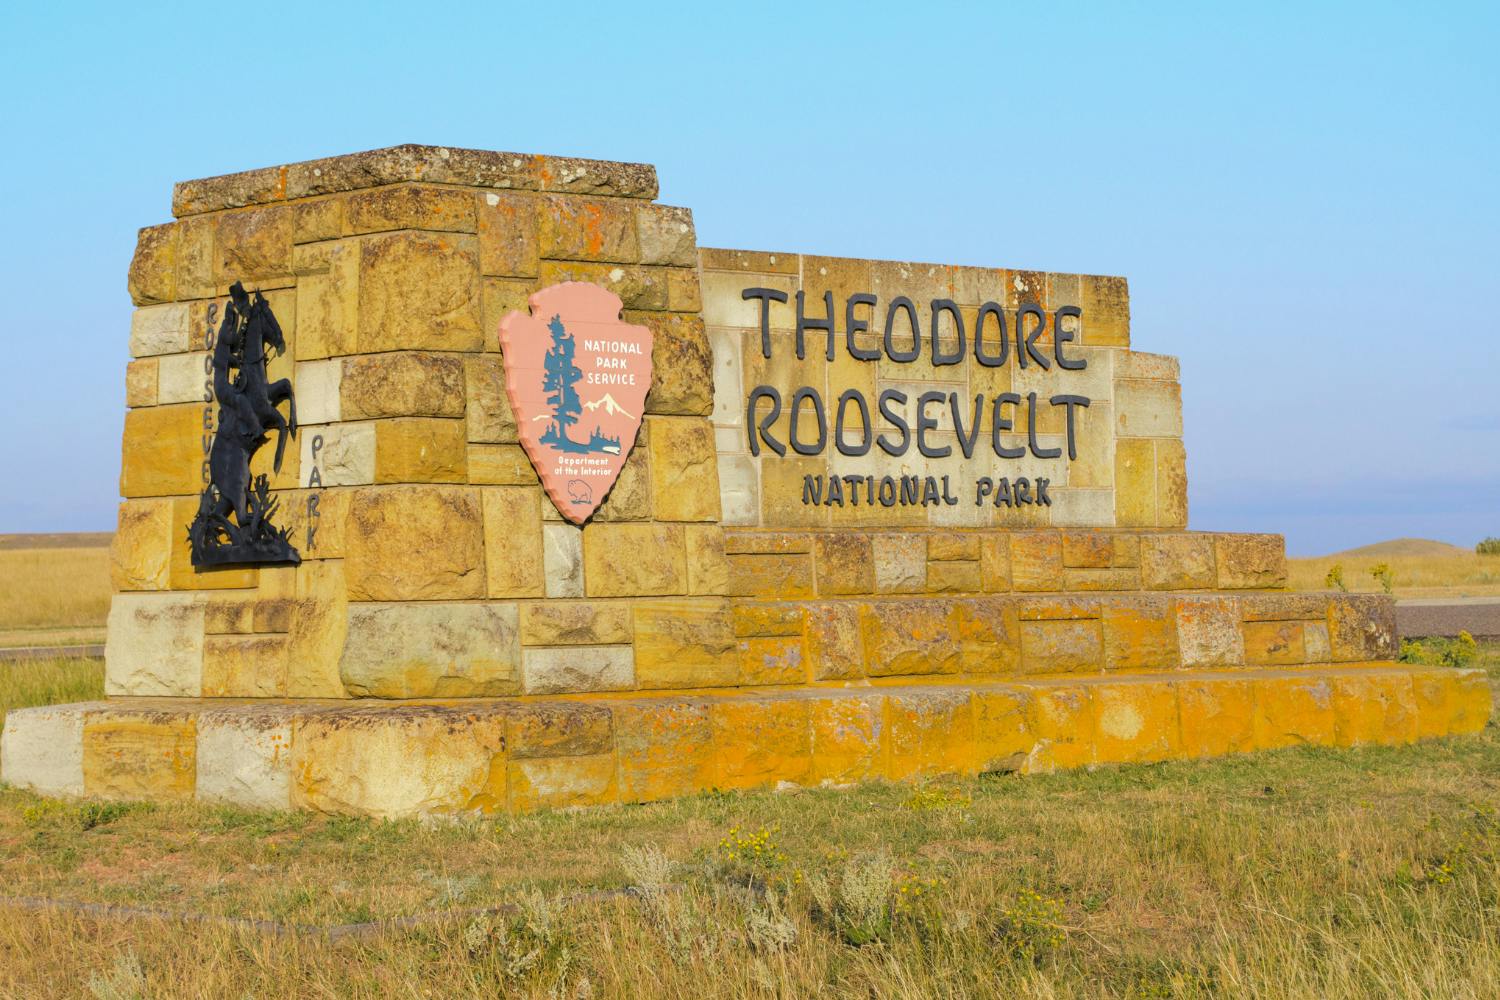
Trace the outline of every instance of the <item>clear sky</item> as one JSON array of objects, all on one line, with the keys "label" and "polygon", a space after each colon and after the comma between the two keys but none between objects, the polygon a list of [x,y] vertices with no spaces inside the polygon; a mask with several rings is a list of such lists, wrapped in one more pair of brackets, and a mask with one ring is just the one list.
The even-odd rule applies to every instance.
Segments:
[{"label": "clear sky", "polygon": [[1320,553],[1395,536],[1420,535],[1470,545],[1500,526],[1500,5],[1474,4],[769,4],[339,3],[214,5],[6,4],[0,16],[3,361],[0,370],[0,531],[105,530],[114,525],[130,303],[124,285],[137,227],[167,221],[173,181],[407,142],[644,161],[658,166],[663,201],[693,208],[701,244],[1129,276],[1136,347],[1181,356],[1192,528],[1284,531],[1294,554]]}]

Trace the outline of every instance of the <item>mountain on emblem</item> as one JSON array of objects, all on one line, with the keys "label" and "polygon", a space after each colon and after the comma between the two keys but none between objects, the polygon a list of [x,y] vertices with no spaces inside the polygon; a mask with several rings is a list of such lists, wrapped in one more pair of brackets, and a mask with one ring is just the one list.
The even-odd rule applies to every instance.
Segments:
[{"label": "mountain on emblem", "polygon": [[601,399],[582,404],[586,410],[592,411],[602,406],[607,414],[621,414],[628,418],[634,419],[634,415],[631,414],[618,404],[610,394],[606,393]]},{"label": "mountain on emblem", "polygon": [[528,300],[530,313],[511,312],[500,323],[499,337],[505,365],[507,392],[517,420],[521,443],[558,511],[571,522],[582,525],[606,498],[635,442],[651,381],[652,334],[648,328],[624,323],[620,318],[621,300],[606,289],[587,282],[565,282],[533,293]]}]

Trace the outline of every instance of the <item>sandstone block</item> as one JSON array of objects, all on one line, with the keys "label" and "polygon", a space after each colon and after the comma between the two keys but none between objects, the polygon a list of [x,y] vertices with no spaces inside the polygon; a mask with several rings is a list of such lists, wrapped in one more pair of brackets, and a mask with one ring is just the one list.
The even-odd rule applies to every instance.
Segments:
[{"label": "sandstone block", "polygon": [[1326,621],[1328,595],[1316,593],[1261,593],[1241,595],[1239,599],[1243,619],[1247,622],[1280,621]]},{"label": "sandstone block", "polygon": [[1287,571],[1282,535],[1216,534],[1214,538],[1219,589],[1263,589],[1285,586]]},{"label": "sandstone block", "polygon": [[400,698],[451,697],[494,697],[517,693],[520,688],[521,663],[518,609],[514,604],[491,603],[475,604],[416,602],[355,604],[349,606],[347,638],[338,668],[345,689],[355,697]]},{"label": "sandstone block", "polygon": [[539,809],[561,809],[605,804],[617,801],[618,793],[616,761],[612,752],[595,756],[512,760],[509,766],[510,809],[515,812],[527,812]]},{"label": "sandstone block", "polygon": [[169,302],[176,298],[176,264],[178,237],[178,227],[171,223],[141,228],[130,266],[127,287],[132,300],[136,305]]},{"label": "sandstone block", "polygon": [[379,484],[398,483],[467,483],[467,449],[464,423],[459,420],[419,417],[402,417],[375,421],[375,482]]},{"label": "sandstone block", "polygon": [[1142,536],[1141,545],[1141,567],[1143,583],[1147,590],[1167,590],[1212,589],[1216,582],[1214,536],[1180,533]]},{"label": "sandstone block", "polygon": [[1330,636],[1326,621],[1303,622],[1303,632],[1305,655],[1305,663],[1324,663],[1331,662],[1332,658]]},{"label": "sandstone block", "polygon": [[734,631],[737,638],[788,636],[803,636],[805,627],[806,606],[799,603],[781,604],[735,604],[732,608]]},{"label": "sandstone block", "polygon": [[1051,773],[1057,770],[1084,766],[1094,762],[1094,714],[1091,708],[1090,689],[1082,685],[1063,686],[1050,685],[1032,689],[1030,728],[1037,739],[1021,768],[1024,773]]},{"label": "sandstone block", "polygon": [[[616,294],[626,310],[652,310],[661,315],[668,305],[668,291],[666,269],[629,264],[618,264],[543,260],[539,267],[538,284],[544,286],[573,281],[597,284]],[[639,322],[628,317],[626,322]]]},{"label": "sandstone block", "polygon": [[719,517],[719,497],[716,456],[711,425],[705,420],[693,418],[656,418],[650,420],[649,437],[652,508],[659,520],[682,521],[717,521]]},{"label": "sandstone block", "polygon": [[876,592],[884,594],[921,593],[926,590],[927,578],[926,543],[919,534],[876,534],[871,537],[871,542]]},{"label": "sandstone block", "polygon": [[979,562],[933,562],[928,564],[927,581],[927,590],[931,593],[957,593],[978,592],[982,590],[982,577]]},{"label": "sandstone block", "polygon": [[[479,492],[472,488],[411,485],[354,490],[346,523],[345,566],[349,600],[361,601],[457,600],[485,597],[485,553]],[[411,558],[413,553],[423,553],[420,559]]]},{"label": "sandstone block", "polygon": [[133,357],[140,358],[149,356],[172,355],[187,352],[190,346],[189,327],[189,309],[186,303],[172,303],[139,308],[132,314],[130,337],[130,352]]},{"label": "sandstone block", "polygon": [[131,409],[125,413],[120,493],[127,498],[197,494],[203,487],[202,467],[206,459],[202,445],[202,435],[212,430],[205,427],[204,405],[199,403]]},{"label": "sandstone block", "polygon": [[420,185],[402,185],[358,191],[346,199],[347,229],[353,235],[405,229],[473,233],[476,227],[474,197],[468,192],[451,188]]},{"label": "sandstone block", "polygon": [[870,676],[955,673],[960,669],[961,659],[953,602],[945,599],[912,599],[862,603],[859,607],[860,633],[864,651],[865,672]]},{"label": "sandstone block", "polygon": [[178,225],[179,230],[177,258],[177,298],[182,299],[208,298],[216,295],[214,237],[217,221],[211,217],[183,219]]},{"label": "sandstone block", "polygon": [[173,501],[164,499],[124,501],[119,507],[117,529],[111,544],[111,583],[115,591],[166,590],[170,582],[170,555],[174,539]]},{"label": "sandstone block", "polygon": [[1143,762],[1163,760],[1181,756],[1182,748],[1179,726],[1177,692],[1171,683],[1098,683],[1090,693],[1095,719],[1095,755],[1099,762]]},{"label": "sandstone block", "polygon": [[292,712],[256,706],[252,708],[227,708],[206,710],[199,713],[196,724],[196,797],[199,801],[232,805],[244,808],[280,810],[290,809]]},{"label": "sandstone block", "polygon": [[808,781],[839,784],[880,776],[882,772],[882,743],[885,730],[883,709],[884,697],[877,695],[840,694],[835,696],[814,699],[809,702],[809,719],[812,737],[812,760]]},{"label": "sandstone block", "polygon": [[1107,600],[1103,605],[1102,614],[1106,668],[1112,670],[1167,670],[1179,667],[1179,656],[1175,609],[1169,598],[1152,595],[1142,595],[1138,597]]},{"label": "sandstone block", "polygon": [[1061,534],[1062,555],[1064,568],[1110,568],[1114,565],[1113,561],[1114,551],[1113,536],[1105,532],[1090,532],[1068,531]]},{"label": "sandstone block", "polygon": [[667,309],[673,312],[700,313],[702,308],[699,276],[695,269],[672,269],[667,271]]},{"label": "sandstone block", "polygon": [[158,388],[159,358],[149,357],[128,362],[126,368],[126,403],[129,408],[155,406],[158,401]]},{"label": "sandstone block", "polygon": [[1182,437],[1181,391],[1177,382],[1129,379],[1117,379],[1114,385],[1114,406],[1117,436],[1126,437]]},{"label": "sandstone block", "polygon": [[1364,672],[1332,678],[1336,744],[1340,746],[1381,745],[1402,745],[1416,741],[1419,732],[1418,708],[1411,675]]},{"label": "sandstone block", "polygon": [[345,232],[345,199],[334,197],[301,202],[292,206],[294,257],[295,261],[295,245],[339,238]]},{"label": "sandstone block", "polygon": [[533,196],[487,191],[480,199],[477,215],[481,272],[487,275],[514,276],[533,276],[537,274],[538,264],[537,230],[538,226],[537,201]]},{"label": "sandstone block", "polygon": [[637,446],[631,451],[616,481],[594,516],[596,521],[634,521],[651,519],[652,513],[649,461],[649,449],[643,441],[638,440]]},{"label": "sandstone block", "polygon": [[876,577],[872,543],[869,535],[855,534],[826,534],[815,538],[815,561],[818,593],[824,596],[849,595],[867,595],[876,591]]},{"label": "sandstone block", "polygon": [[607,705],[554,701],[550,702],[519,702],[508,707],[507,748],[512,759],[589,756],[610,753],[613,747],[612,712]]},{"label": "sandstone block", "polygon": [[218,218],[214,244],[216,252],[214,280],[217,285],[229,285],[236,281],[256,282],[287,277],[292,274],[293,225],[290,208],[281,204],[266,207],[230,212]]},{"label": "sandstone block", "polygon": [[1017,532],[1010,536],[1011,581],[1015,591],[1055,591],[1061,589],[1063,578],[1062,544],[1059,534],[1054,532]]},{"label": "sandstone block", "polygon": [[635,225],[634,206],[622,202],[566,196],[548,196],[538,200],[538,248],[540,256],[550,259],[629,263],[640,262],[641,253]]},{"label": "sandstone block", "polygon": [[470,485],[540,486],[540,482],[529,459],[519,445],[487,444],[469,444],[466,461]]},{"label": "sandstone block", "polygon": [[255,567],[222,566],[201,569],[192,565],[190,545],[187,530],[199,506],[197,497],[181,497],[172,500],[172,541],[169,558],[169,588],[176,591],[195,590],[200,591],[251,588],[257,586],[259,569]]},{"label": "sandstone block", "polygon": [[428,417],[463,417],[465,413],[465,361],[459,356],[406,351],[396,351],[344,359],[339,387],[341,413],[344,419],[415,416]]},{"label": "sandstone block", "polygon": [[739,789],[773,786],[780,781],[805,784],[812,769],[811,705],[806,701],[786,699],[721,700],[710,708],[710,718],[715,748],[714,788]]},{"label": "sandstone block", "polygon": [[582,534],[580,529],[571,524],[549,524],[543,525],[543,555],[545,578],[545,595],[550,598],[575,598],[584,596],[582,553]]},{"label": "sandstone block", "polygon": [[120,800],[187,801],[193,797],[196,771],[195,721],[187,712],[147,709],[135,710],[112,706],[85,715],[82,740],[83,789],[88,796]]},{"label": "sandstone block", "polygon": [[505,716],[496,710],[428,705],[404,705],[312,715],[300,722],[293,739],[293,806],[325,812],[360,814],[381,817],[501,812],[506,806]]},{"label": "sandstone block", "polygon": [[982,537],[980,555],[980,567],[983,590],[991,592],[1008,592],[1011,588],[1010,538],[1005,535],[987,534]]},{"label": "sandstone block", "polygon": [[981,597],[958,600],[955,604],[957,631],[961,646],[961,669],[965,674],[1004,674],[1017,672],[1020,665],[1020,630],[1017,604],[1008,598]]},{"label": "sandstone block", "polygon": [[972,703],[975,737],[975,757],[980,774],[1019,771],[1036,742],[1027,718],[1032,712],[1030,694],[1020,689],[1000,688],[980,688],[973,692]]},{"label": "sandstone block", "polygon": [[888,776],[896,780],[932,774],[972,774],[978,769],[975,757],[974,721],[969,692],[960,690],[919,689],[888,696],[890,758]]},{"label": "sandstone block", "polygon": [[516,444],[519,440],[516,422],[505,385],[503,364],[499,356],[487,354],[465,357],[465,387],[468,439],[473,442]]},{"label": "sandstone block", "polygon": [[479,351],[485,342],[480,325],[480,290],[477,240],[473,237],[404,231],[362,240],[358,286],[359,322],[358,344],[364,353],[401,350]]},{"label": "sandstone block", "polygon": [[321,359],[351,354],[356,350],[359,327],[359,294],[361,253],[359,240],[336,240],[307,247],[299,247],[294,255],[294,265],[297,269],[296,312],[299,321],[295,355],[298,361]]},{"label": "sandstone block", "polygon": [[0,731],[0,781],[49,796],[80,796],[84,795],[83,744],[84,720],[89,709],[102,707],[100,703],[81,703],[69,705],[52,705],[13,709],[6,714],[4,729]]},{"label": "sandstone block", "polygon": [[485,565],[489,597],[540,597],[546,593],[546,570],[542,518],[542,499],[540,489],[520,487],[494,487],[483,490]]},{"label": "sandstone block", "polygon": [[1256,749],[1271,749],[1304,744],[1331,745],[1335,743],[1336,725],[1331,686],[1328,681],[1322,678],[1289,676],[1263,679],[1254,682],[1255,704],[1254,719],[1255,745]]},{"label": "sandstone block", "polygon": [[634,655],[629,645],[570,645],[557,647],[526,647],[523,653],[524,691],[528,694],[546,694],[627,690],[635,687],[636,672]]},{"label": "sandstone block", "polygon": [[1101,624],[1099,620],[1074,620],[1020,621],[1021,651],[1021,669],[1027,673],[1056,673],[1094,671],[1100,670],[1105,662]]},{"label": "sandstone block", "polygon": [[713,375],[713,358],[702,319],[692,315],[661,313],[626,313],[626,322],[645,324],[653,331],[653,384],[647,399],[647,412],[655,414],[706,416],[712,409]]},{"label": "sandstone block", "polygon": [[300,423],[314,425],[341,421],[341,379],[345,362],[335,359],[319,360],[296,363],[294,389]]},{"label": "sandstone block", "polygon": [[709,709],[705,704],[683,701],[664,700],[621,703],[615,710],[616,741],[619,765],[621,800],[631,802],[651,801],[694,792],[709,786],[713,773],[713,741]]},{"label": "sandstone block", "polygon": [[865,662],[858,607],[850,603],[823,603],[807,605],[806,646],[810,675],[816,680],[853,679],[863,676]]},{"label": "sandstone block", "polygon": [[1121,527],[1157,527],[1156,504],[1156,451],[1154,442],[1148,439],[1122,438],[1116,440],[1114,482],[1116,524]]},{"label": "sandstone block", "polygon": [[806,659],[802,636],[781,636],[777,637],[747,637],[738,639],[739,686],[789,685],[802,683],[806,678]]},{"label": "sandstone block", "polygon": [[684,530],[681,524],[637,523],[601,523],[593,520],[584,529],[584,574],[586,593],[591,597],[680,595],[687,592],[687,574]]},{"label": "sandstone block", "polygon": [[202,677],[202,696],[206,698],[268,698],[285,696],[288,663],[286,635],[214,635],[204,638]]},{"label": "sandstone block", "polygon": [[116,594],[111,602],[106,637],[106,693],[111,696],[199,697],[202,689],[204,626],[204,606],[195,594]]},{"label": "sandstone block", "polygon": [[332,424],[299,428],[301,451],[299,467],[300,486],[307,488],[365,485],[374,483],[376,472],[376,427],[373,422]]},{"label": "sandstone block", "polygon": [[196,402],[204,405],[209,394],[209,355],[203,352],[167,355],[156,359],[158,368],[157,383],[157,403],[164,404]]},{"label": "sandstone block", "polygon": [[1247,751],[1254,748],[1254,689],[1252,681],[1235,679],[1185,679],[1177,682],[1183,751],[1189,757],[1211,757]]},{"label": "sandstone block", "polygon": [[755,461],[748,456],[720,453],[718,457],[718,471],[722,523],[726,525],[753,525],[759,522],[760,499],[758,467]]},{"label": "sandstone block", "polygon": [[1176,625],[1182,666],[1188,668],[1208,668],[1237,665],[1245,661],[1244,639],[1240,629],[1240,615],[1236,602],[1231,597],[1175,598]]},{"label": "sandstone block", "polygon": [[1156,523],[1159,527],[1185,529],[1188,522],[1188,503],[1185,448],[1180,440],[1158,439],[1155,443],[1157,512]]},{"label": "sandstone block", "polygon": [[347,696],[339,676],[339,664],[347,634],[347,612],[345,560],[306,560],[297,568],[295,596],[296,604],[287,638],[288,657],[287,696],[294,698],[343,698]]},{"label": "sandstone block", "polygon": [[1393,599],[1381,595],[1340,594],[1329,597],[1328,618],[1332,657],[1335,662],[1394,659],[1397,649]]},{"label": "sandstone block", "polygon": [[636,220],[641,263],[646,264],[697,267],[696,236],[690,209],[650,204],[636,207]]},{"label": "sandstone block", "polygon": [[549,600],[521,605],[521,640],[524,645],[593,645],[627,643],[632,641],[632,626],[629,605],[622,603],[610,603],[597,601],[571,602]]},{"label": "sandstone block", "polygon": [[1306,662],[1302,622],[1248,622],[1243,625],[1245,660],[1247,664],[1262,666],[1275,665],[1296,665]]},{"label": "sandstone block", "polygon": [[1090,345],[1128,347],[1130,340],[1130,319],[1128,285],[1125,278],[1084,275],[1082,279],[1083,342]]},{"label": "sandstone block", "polygon": [[692,524],[685,527],[686,560],[690,593],[695,595],[722,596],[728,594],[730,570],[725,550],[724,533],[721,526],[707,524]]},{"label": "sandstone block", "polygon": [[734,685],[738,677],[737,646],[733,631],[733,619],[726,601],[712,599],[641,602],[634,608],[634,637],[637,683],[641,689],[676,689]]}]

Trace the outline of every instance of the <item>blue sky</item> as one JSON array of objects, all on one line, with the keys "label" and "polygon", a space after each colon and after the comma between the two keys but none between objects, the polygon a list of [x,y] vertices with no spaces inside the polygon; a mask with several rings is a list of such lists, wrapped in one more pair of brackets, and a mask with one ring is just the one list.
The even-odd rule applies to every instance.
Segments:
[{"label": "blue sky", "polygon": [[114,523],[129,311],[124,278],[138,227],[168,220],[172,181],[406,142],[649,161],[659,168],[663,201],[693,208],[701,244],[1110,274],[1130,277],[1135,346],[1182,357],[1192,528],[1285,531],[1292,553],[1315,553],[1407,534],[1467,544],[1500,531],[1500,59],[1496,4],[1141,5],[1107,4],[876,5],[390,4],[250,5],[216,19],[211,5],[8,5],[0,15],[5,240],[0,245],[0,300],[7,328],[0,374],[0,531],[107,530]]}]

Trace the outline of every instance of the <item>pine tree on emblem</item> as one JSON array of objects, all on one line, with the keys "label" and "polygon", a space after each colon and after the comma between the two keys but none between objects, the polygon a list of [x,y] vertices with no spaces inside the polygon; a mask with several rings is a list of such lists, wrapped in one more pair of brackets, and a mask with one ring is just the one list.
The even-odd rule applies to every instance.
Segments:
[{"label": "pine tree on emblem", "polygon": [[575,387],[582,376],[581,370],[573,364],[575,353],[575,341],[555,314],[549,325],[553,345],[544,356],[544,391],[548,392],[547,401],[552,407],[553,422],[542,436],[541,441],[567,451],[586,451],[589,447],[572,441],[567,434],[567,428],[577,421],[582,409]]}]

